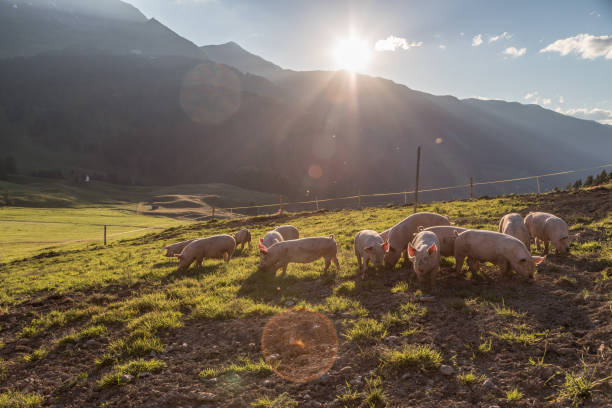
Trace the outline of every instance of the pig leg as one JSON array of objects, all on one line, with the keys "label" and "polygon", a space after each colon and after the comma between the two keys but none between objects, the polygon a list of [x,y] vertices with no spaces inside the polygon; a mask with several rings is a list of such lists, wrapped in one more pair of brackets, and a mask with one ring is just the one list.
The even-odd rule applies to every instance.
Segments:
[{"label": "pig leg", "polygon": [[338,271],[340,271],[340,267],[339,262],[336,255],[332,259],[332,261],[336,267]]},{"label": "pig leg", "polygon": [[476,273],[479,271],[480,267],[480,262],[476,259],[469,257],[467,261],[469,269],[474,273]]},{"label": "pig leg", "polygon": [[504,258],[500,258],[496,260],[495,264],[500,267],[499,271],[501,274],[506,276],[510,274],[511,271],[509,262]]},{"label": "pig leg", "polygon": [[537,237],[535,237],[535,240],[536,250],[539,251],[541,250],[541,240]]},{"label": "pig leg", "polygon": [[357,251],[356,249],[355,253],[358,263],[359,270],[360,269],[362,269],[362,258],[358,252]]},{"label": "pig leg", "polygon": [[439,270],[439,265],[430,272],[430,278],[432,287],[433,286],[435,286],[435,284]]},{"label": "pig leg", "polygon": [[203,257],[197,257],[196,260],[196,266],[202,267],[203,259]]},{"label": "pig leg", "polygon": [[325,258],[325,267],[323,272],[326,273],[327,273],[329,267],[331,263],[331,258]]},{"label": "pig leg", "polygon": [[462,269],[465,258],[465,256],[461,255],[456,255],[455,258],[456,264],[455,273],[460,276]]},{"label": "pig leg", "polygon": [[282,265],[282,270],[283,268],[282,275],[284,276],[286,275],[287,267],[288,267],[288,263],[286,263]]},{"label": "pig leg", "polygon": [[544,240],[544,253],[545,255],[549,253],[549,249],[550,241],[546,240],[545,242]]}]

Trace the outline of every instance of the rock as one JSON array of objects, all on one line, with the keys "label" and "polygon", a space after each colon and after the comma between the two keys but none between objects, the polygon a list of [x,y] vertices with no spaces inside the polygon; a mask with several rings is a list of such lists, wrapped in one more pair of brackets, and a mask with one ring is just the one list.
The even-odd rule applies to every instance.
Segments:
[{"label": "rock", "polygon": [[94,339],[90,339],[84,343],[84,347],[93,347],[97,345],[99,343]]},{"label": "rock", "polygon": [[182,343],[182,347],[184,348],[188,347],[188,344],[186,343]]},{"label": "rock", "polygon": [[339,373],[342,374],[346,374],[350,372],[351,370],[352,372],[352,367],[348,366],[346,366],[341,369],[340,369]]},{"label": "rock", "polygon": [[358,375],[359,376],[356,376],[352,382],[355,384],[361,384],[362,382],[362,376]]},{"label": "rock", "polygon": [[208,382],[213,383],[217,383],[218,381],[219,380],[215,377],[208,379]]},{"label": "rock", "polygon": [[124,382],[131,382],[134,378],[134,376],[129,374],[125,374],[121,376],[121,381]]},{"label": "rock", "polygon": [[402,380],[406,380],[410,378],[411,377],[411,373],[407,373],[403,374],[401,378]]},{"label": "rock", "polygon": [[267,379],[263,381],[263,385],[267,386],[271,386],[273,383],[273,381],[269,379]]},{"label": "rock", "polygon": [[289,307],[294,305],[295,303],[295,302],[291,300],[287,300],[285,303],[285,305]]},{"label": "rock", "polygon": [[278,354],[272,354],[268,356],[268,360],[272,361],[276,360],[280,358],[280,355]]},{"label": "rock", "polygon": [[324,373],[315,381],[318,383],[324,383],[328,381],[330,377],[328,373]]},{"label": "rock", "polygon": [[493,387],[493,383],[489,379],[485,379],[482,385],[487,388],[491,388]]},{"label": "rock", "polygon": [[439,371],[440,369],[440,373],[446,376],[449,376],[453,374],[454,372],[454,371],[453,367],[446,365],[441,365]]},{"label": "rock", "polygon": [[433,296],[426,296],[420,295],[422,296],[417,296],[417,301],[424,302],[435,302],[436,300],[437,299]]},{"label": "rock", "polygon": [[399,338],[396,336],[387,336],[386,339],[388,341],[395,341]]},{"label": "rock", "polygon": [[216,395],[212,393],[206,392],[198,392],[196,395],[197,400],[201,402],[208,402],[215,401],[216,399]]},{"label": "rock", "polygon": [[301,397],[305,400],[308,400],[312,397],[308,394],[306,394]]},{"label": "rock", "polygon": [[32,352],[32,348],[24,345],[17,345],[15,346],[15,350],[16,352],[20,352],[31,353]]},{"label": "rock", "polygon": [[249,343],[248,347],[249,346],[251,348],[256,348],[256,343]]},{"label": "rock", "polygon": [[140,378],[143,378],[151,376],[151,373],[149,372],[142,372],[138,374],[139,379]]}]

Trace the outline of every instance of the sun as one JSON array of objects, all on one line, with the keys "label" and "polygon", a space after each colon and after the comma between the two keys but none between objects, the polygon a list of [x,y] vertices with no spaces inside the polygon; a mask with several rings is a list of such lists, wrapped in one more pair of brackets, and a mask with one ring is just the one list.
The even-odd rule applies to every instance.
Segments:
[{"label": "sun", "polygon": [[338,41],[334,50],[334,54],[338,68],[353,71],[357,71],[362,70],[367,67],[369,61],[371,56],[371,51],[367,44],[367,42],[355,37],[348,37],[350,38],[345,38]]}]

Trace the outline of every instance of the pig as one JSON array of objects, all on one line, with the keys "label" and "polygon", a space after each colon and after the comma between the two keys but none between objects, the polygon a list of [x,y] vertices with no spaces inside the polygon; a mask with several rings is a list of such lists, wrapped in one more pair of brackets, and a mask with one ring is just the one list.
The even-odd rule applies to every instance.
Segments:
[{"label": "pig", "polygon": [[385,255],[384,264],[386,268],[394,268],[403,251],[406,260],[407,257],[405,252],[409,242],[413,239],[415,233],[418,232],[418,226],[425,228],[433,226],[446,225],[451,225],[447,217],[438,214],[422,212],[414,214],[406,218],[402,221],[398,223],[390,229],[388,238],[389,248]]},{"label": "pig", "polygon": [[299,230],[295,227],[291,225],[284,225],[276,228],[275,231],[279,232],[282,236],[284,241],[298,239],[299,237]]},{"label": "pig", "polygon": [[439,270],[440,262],[440,245],[438,237],[434,232],[428,231],[422,231],[417,233],[412,242],[408,244],[408,254],[413,264],[413,267],[419,281],[422,285],[426,273],[430,274],[431,285],[434,284]]},{"label": "pig", "polygon": [[377,268],[381,267],[385,253],[388,248],[388,242],[384,241],[380,234],[372,230],[362,230],[357,233],[354,240],[354,249],[357,259],[359,267],[362,272],[362,279],[365,279],[369,261],[372,261]]},{"label": "pig", "polygon": [[176,254],[180,254],[185,247],[190,243],[196,239],[191,239],[189,240],[188,240],[169,245],[163,248],[167,251],[166,252],[165,256],[168,257],[172,257]]},{"label": "pig", "polygon": [[521,215],[517,213],[510,213],[503,216],[500,221],[499,226],[499,232],[507,234],[512,236],[518,239],[523,242],[528,250],[530,249],[530,238],[529,233]]},{"label": "pig", "polygon": [[244,249],[245,244],[248,243],[248,247],[250,250],[251,246],[251,234],[249,230],[245,228],[238,230],[234,235],[234,238],[236,242],[236,245],[241,244],[241,250]]},{"label": "pig", "polygon": [[332,261],[338,270],[340,269],[339,263],[337,257],[337,245],[333,234],[328,237],[314,237],[283,241],[267,247],[260,243],[259,248],[261,255],[260,269],[272,268],[275,274],[279,268],[283,267],[283,275],[286,274],[287,267],[290,262],[305,263],[309,263],[321,258],[325,258],[325,266],[324,273],[326,273]]},{"label": "pig", "polygon": [[236,242],[233,236],[224,234],[194,240],[184,248],[180,254],[174,254],[179,260],[178,270],[188,268],[195,260],[197,265],[201,266],[204,258],[222,258],[227,262],[229,262],[235,250]]},{"label": "pig", "polygon": [[440,257],[454,256],[454,246],[457,235],[467,230],[468,229],[452,226],[435,226],[433,227],[429,227],[424,229],[424,231],[429,231],[434,233],[437,237],[440,245],[439,247]]},{"label": "pig", "polygon": [[552,243],[558,254],[564,254],[568,252],[570,242],[578,238],[580,234],[569,234],[566,222],[560,218],[552,214],[541,212],[530,212],[525,218],[524,222],[530,235],[535,238],[536,247],[539,252],[542,241],[544,244],[544,254],[548,254],[549,250],[549,244]]},{"label": "pig", "polygon": [[462,269],[464,259],[468,256],[468,263],[470,267],[474,272],[478,271],[480,262],[488,261],[493,263],[500,267],[500,272],[504,274],[509,273],[511,268],[524,277],[529,279],[533,278],[536,265],[543,261],[544,257],[536,256],[532,256],[524,243],[515,237],[497,232],[480,230],[468,230],[458,235],[455,241],[456,274],[460,274]]},{"label": "pig", "polygon": [[284,240],[282,235],[278,232],[278,231],[274,230],[267,233],[266,234],[262,240],[260,237],[260,244],[262,244],[266,247],[269,247],[275,244]]}]

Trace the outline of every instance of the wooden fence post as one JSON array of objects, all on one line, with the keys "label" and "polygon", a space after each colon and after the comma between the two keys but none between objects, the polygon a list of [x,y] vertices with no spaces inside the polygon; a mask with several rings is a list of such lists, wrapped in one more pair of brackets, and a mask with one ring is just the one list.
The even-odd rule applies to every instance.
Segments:
[{"label": "wooden fence post", "polygon": [[417,151],[417,160],[416,173],[415,192],[415,196],[414,213],[418,212],[417,211],[418,201],[419,181],[420,160],[421,146],[418,146]]},{"label": "wooden fence post", "polygon": [[283,197],[284,196],[280,195],[279,213],[279,214],[283,214]]},{"label": "wooden fence post", "polygon": [[539,194],[541,194],[541,189],[539,177],[538,175],[536,178],[538,193]]},{"label": "wooden fence post", "polygon": [[357,208],[360,209],[361,209],[361,199],[360,190],[358,190],[358,204]]},{"label": "wooden fence post", "polygon": [[316,210],[319,211],[319,205],[317,196],[315,196],[315,198]]},{"label": "wooden fence post", "polygon": [[407,203],[407,191],[404,191],[404,205],[408,204]]},{"label": "wooden fence post", "polygon": [[470,175],[470,199],[473,199],[474,194],[473,193],[473,179]]},{"label": "wooden fence post", "polygon": [[215,220],[215,206],[212,206],[212,220]]},{"label": "wooden fence post", "polygon": [[104,225],[104,244],[106,247],[107,243],[107,227],[108,226]]}]

